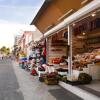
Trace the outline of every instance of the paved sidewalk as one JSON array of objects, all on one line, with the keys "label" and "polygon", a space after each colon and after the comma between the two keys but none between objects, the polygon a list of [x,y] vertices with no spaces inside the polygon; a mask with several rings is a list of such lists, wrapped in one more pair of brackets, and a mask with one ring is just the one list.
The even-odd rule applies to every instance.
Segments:
[{"label": "paved sidewalk", "polygon": [[92,84],[89,84],[85,85],[85,86],[94,90],[100,93],[100,80],[95,80],[90,83]]},{"label": "paved sidewalk", "polygon": [[13,67],[18,80],[20,86],[20,90],[22,91],[24,98],[24,100],[58,100],[56,98],[51,95],[48,91],[49,90],[54,89],[58,89],[61,87],[57,86],[48,86],[43,83],[42,83],[38,81],[38,77],[36,76],[31,76],[30,73],[22,69],[14,62],[13,63]]},{"label": "paved sidewalk", "polygon": [[[38,80],[38,76],[31,76],[30,73],[20,68],[17,63],[13,62],[13,67],[18,80],[18,82],[20,87],[19,91],[22,91],[24,98],[24,100],[83,100],[83,96],[81,95],[82,93],[79,95],[75,94],[76,92],[76,91],[72,89],[71,91],[70,89],[71,85],[70,87],[69,85],[67,90],[57,85],[55,86],[51,85],[50,87],[50,85],[46,85]],[[90,100],[88,99],[90,98],[86,99],[84,100]],[[93,100],[98,100],[99,99],[95,99]],[[80,93],[79,89],[78,90]],[[90,99],[92,100],[94,99]]]},{"label": "paved sidewalk", "polygon": [[100,97],[95,95],[91,93],[93,91],[90,92],[80,88],[78,86],[74,86],[67,84],[63,82],[59,82],[59,85],[66,89],[67,90],[73,93],[78,96],[84,100],[100,100]]}]

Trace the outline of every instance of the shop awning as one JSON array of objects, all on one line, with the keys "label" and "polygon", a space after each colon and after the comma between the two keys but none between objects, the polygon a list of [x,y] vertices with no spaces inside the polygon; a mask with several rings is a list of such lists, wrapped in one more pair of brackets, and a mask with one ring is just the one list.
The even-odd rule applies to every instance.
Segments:
[{"label": "shop awning", "polygon": [[92,2],[87,5],[76,12],[72,15],[68,17],[62,22],[50,30],[48,32],[44,33],[44,38],[48,37],[48,36],[52,35],[57,31],[65,27],[66,27],[73,22],[79,19],[85,15],[100,7],[100,0],[93,0]]}]

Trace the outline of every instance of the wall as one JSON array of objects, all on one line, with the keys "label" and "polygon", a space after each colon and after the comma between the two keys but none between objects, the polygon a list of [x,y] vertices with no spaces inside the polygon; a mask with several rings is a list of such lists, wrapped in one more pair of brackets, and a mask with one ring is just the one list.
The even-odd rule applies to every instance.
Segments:
[{"label": "wall", "polygon": [[43,34],[37,29],[34,31],[33,38],[34,43],[35,41],[39,41],[43,36]]}]

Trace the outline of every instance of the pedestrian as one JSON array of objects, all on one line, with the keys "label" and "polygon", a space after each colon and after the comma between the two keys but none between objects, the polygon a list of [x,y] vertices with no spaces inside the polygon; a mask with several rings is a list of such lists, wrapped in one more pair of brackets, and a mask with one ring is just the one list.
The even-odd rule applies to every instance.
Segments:
[{"label": "pedestrian", "polygon": [[2,54],[0,54],[0,60],[2,60]]}]

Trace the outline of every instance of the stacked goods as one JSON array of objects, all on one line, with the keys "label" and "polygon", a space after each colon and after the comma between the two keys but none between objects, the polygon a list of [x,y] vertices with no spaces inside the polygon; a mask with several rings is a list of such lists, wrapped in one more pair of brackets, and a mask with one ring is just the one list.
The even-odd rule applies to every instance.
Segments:
[{"label": "stacked goods", "polygon": [[32,53],[32,57],[35,58],[36,58],[36,56],[35,49],[33,49]]},{"label": "stacked goods", "polygon": [[46,77],[49,78],[56,78],[58,74],[56,73],[58,72],[50,72],[52,73],[48,73]]},{"label": "stacked goods", "polygon": [[38,71],[45,71],[45,69],[42,65],[41,67],[38,67]]},{"label": "stacked goods", "polygon": [[87,65],[93,63],[94,62],[95,63],[100,62],[100,49],[96,49],[91,52],[80,54],[79,54],[75,56],[74,55],[75,59],[73,61],[73,69],[76,69],[81,70],[85,67],[87,67]]},{"label": "stacked goods", "polygon": [[95,57],[95,63],[100,63],[100,50]]},{"label": "stacked goods", "polygon": [[44,82],[45,78],[47,74],[41,74],[39,78],[40,83],[41,82]]},{"label": "stacked goods", "polygon": [[52,61],[53,64],[59,64],[61,59],[62,58],[53,58]]},{"label": "stacked goods", "polygon": [[89,75],[85,73],[80,73],[78,79],[78,81],[82,84],[88,84],[92,81],[92,77]]},{"label": "stacked goods", "polygon": [[32,69],[31,74],[31,75],[36,76],[37,74],[36,70],[34,69]]},{"label": "stacked goods", "polygon": [[57,72],[68,72],[68,69],[59,68],[55,70],[59,71]]},{"label": "stacked goods", "polygon": [[40,67],[38,67],[38,71],[39,79],[40,82],[44,82],[44,79],[46,75],[47,71],[46,70],[46,66],[48,65],[44,64]]},{"label": "stacked goods", "polygon": [[27,55],[22,51],[19,55],[19,66],[24,69],[26,68],[27,64]]},{"label": "stacked goods", "polygon": [[59,68],[57,69],[56,69],[58,73],[59,77],[59,80],[65,82],[67,81],[67,77],[68,69]]},{"label": "stacked goods", "polygon": [[41,66],[40,58],[41,54],[40,55],[40,50],[37,46],[37,48],[35,48],[36,60],[36,65],[37,67]]},{"label": "stacked goods", "polygon": [[52,73],[48,73],[45,78],[45,83],[48,85],[57,85],[58,83],[58,74],[55,72],[50,72]]},{"label": "stacked goods", "polygon": [[64,76],[62,75],[67,75],[68,71],[68,69],[59,68],[57,69],[56,69],[58,73],[58,74]]},{"label": "stacked goods", "polygon": [[27,61],[27,55],[23,52],[22,51],[19,55],[19,60],[22,62]]},{"label": "stacked goods", "polygon": [[59,75],[58,77],[60,81],[67,82],[67,76],[65,75]]}]

